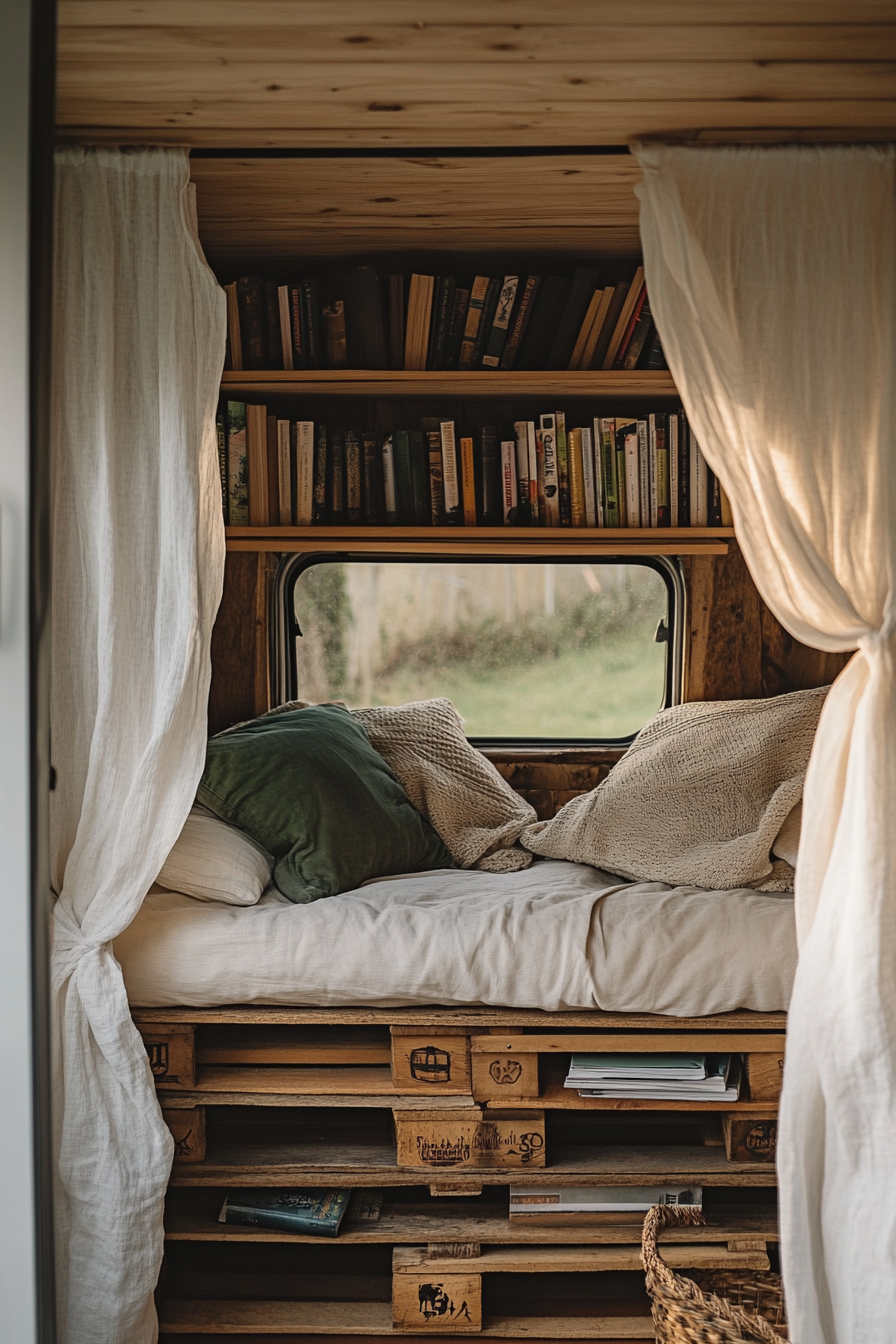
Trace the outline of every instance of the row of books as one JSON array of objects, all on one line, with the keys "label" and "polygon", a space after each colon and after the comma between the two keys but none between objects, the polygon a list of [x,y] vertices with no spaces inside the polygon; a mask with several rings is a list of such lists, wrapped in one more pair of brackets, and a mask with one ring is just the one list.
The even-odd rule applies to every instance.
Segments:
[{"label": "row of books", "polygon": [[672,1186],[655,1186],[641,1187],[625,1186],[555,1187],[540,1185],[535,1187],[511,1186],[509,1210],[511,1221],[539,1226],[642,1224],[646,1212],[656,1204],[702,1210],[703,1198],[702,1186],[695,1186],[683,1189]]},{"label": "row of books", "polygon": [[573,1054],[564,1087],[577,1090],[580,1097],[657,1100],[736,1101],[739,1093],[740,1057],[736,1055],[673,1052],[652,1054],[637,1053]]},{"label": "row of books", "polygon": [[225,286],[228,303],[228,367],[237,370],[352,369],[435,370],[661,370],[667,367],[651,312],[641,266],[632,278],[601,286],[596,268],[579,265],[572,276],[507,274],[465,277],[394,273],[385,278],[371,265],[348,268],[325,289],[319,277],[312,275],[284,285],[258,276],[245,276]]},{"label": "row of books", "polygon": [[267,406],[228,401],[217,419],[224,519],[231,526],[339,524],[440,526],[649,527],[717,526],[730,521],[727,502],[682,412],[657,412],[644,418],[596,417],[591,423],[568,427],[564,411],[547,412],[534,421],[516,420],[511,434],[487,424],[465,433],[454,421],[425,416],[416,427],[383,434],[371,429],[340,428],[268,414]]}]

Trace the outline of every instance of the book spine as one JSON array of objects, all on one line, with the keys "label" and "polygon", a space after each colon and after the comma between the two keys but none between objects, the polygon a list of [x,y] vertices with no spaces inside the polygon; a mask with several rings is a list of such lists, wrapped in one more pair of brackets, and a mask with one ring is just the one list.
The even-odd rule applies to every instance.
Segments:
[{"label": "book spine", "polygon": [[302,293],[301,286],[292,286],[290,290],[290,311],[292,336],[293,366],[294,370],[300,370],[308,367],[306,342],[302,302]]},{"label": "book spine", "polygon": [[[619,515],[619,526],[624,528],[629,526],[628,509],[628,489],[625,452],[625,436],[619,434],[618,427],[621,422],[617,419],[616,423],[617,427],[614,437],[615,446],[617,492],[617,499]],[[622,424],[629,423],[622,420]]]},{"label": "book spine", "polygon": [[615,291],[614,286],[609,286],[602,291],[601,300],[590,332],[587,339],[578,367],[582,370],[591,370],[596,351],[607,320]]},{"label": "book spine", "polygon": [[267,473],[267,423],[266,406],[249,403],[246,408],[246,430],[249,484],[249,524],[255,527],[263,527],[269,524],[268,509],[269,503]]},{"label": "book spine", "polygon": [[265,311],[265,337],[266,369],[279,370],[283,368],[283,353],[281,337],[278,292],[278,288],[274,282],[266,281],[264,285]]},{"label": "book spine", "polygon": [[647,342],[646,347],[638,366],[645,370],[661,371],[669,369],[658,332],[655,327]]},{"label": "book spine", "polygon": [[640,474],[638,466],[638,450],[637,422],[616,419],[615,439],[619,490],[625,502],[625,520],[620,519],[620,526],[635,527],[640,526]]},{"label": "book spine", "polygon": [[568,363],[568,369],[572,371],[579,370],[583,367],[583,361],[593,328],[598,316],[604,297],[603,290],[596,288],[589,303]]},{"label": "book spine", "polygon": [[345,520],[345,456],[343,431],[334,429],[330,435],[329,450],[329,522],[340,526]]},{"label": "book spine", "polygon": [[505,370],[512,370],[518,352],[530,320],[538,290],[541,281],[539,276],[528,276],[513,318],[501,358],[500,367]]},{"label": "book spine", "polygon": [[430,521],[433,526],[440,526],[445,524],[445,506],[442,455],[441,434],[438,427],[430,427],[425,430],[427,444],[429,481]]},{"label": "book spine", "polygon": [[539,428],[535,431],[536,453],[536,471],[535,475],[538,518],[538,525],[543,527],[547,525],[547,505],[545,491],[545,470],[544,437],[543,431]]},{"label": "book spine", "polygon": [[643,267],[639,267],[628,289],[615,327],[604,356],[602,366],[603,370],[610,370],[614,368],[616,356],[622,341],[628,329],[632,312],[640,297],[644,278]]},{"label": "book spine", "polygon": [[595,459],[592,435],[592,431],[588,426],[581,428],[581,449],[582,455],[585,516],[585,526],[591,528],[598,526],[597,497],[595,474]]},{"label": "book spine", "polygon": [[312,277],[303,281],[301,287],[303,324],[307,342],[307,366],[311,369],[321,369],[324,363],[320,319],[319,281]]},{"label": "book spine", "polygon": [[528,421],[526,424],[528,444],[529,519],[530,525],[539,525],[541,520],[538,455],[538,450],[536,432],[534,421]]},{"label": "book spine", "polygon": [[678,423],[679,495],[679,501],[678,526],[687,526],[691,525],[690,478],[689,442],[687,418],[683,412],[679,412],[676,418]]},{"label": "book spine", "polygon": [[484,425],[481,430],[480,443],[481,449],[479,466],[481,471],[481,514],[480,521],[485,525],[500,525],[503,517],[502,497],[503,493],[501,478],[501,453],[496,425]]},{"label": "book spine", "polygon": [[638,420],[638,449],[640,524],[642,528],[656,525],[651,522],[651,495],[653,475],[650,458],[648,421],[644,420]]},{"label": "book spine", "polygon": [[331,369],[342,369],[347,367],[347,347],[344,304],[342,300],[337,300],[323,307],[322,315],[327,367]]},{"label": "book spine", "polygon": [[237,282],[232,282],[224,287],[226,296],[227,314],[227,352],[229,359],[230,369],[238,371],[243,370],[242,341],[239,316],[239,305],[237,293]]},{"label": "book spine", "polygon": [[602,418],[594,423],[599,433],[602,499],[604,518],[603,526],[615,528],[620,526],[619,495],[619,487],[615,438],[615,420],[607,418]]},{"label": "book spine", "polygon": [[418,429],[409,432],[409,446],[413,501],[413,522],[420,527],[430,524],[431,505],[430,501],[428,447],[423,433]]},{"label": "book spine", "polygon": [[279,499],[279,522],[281,526],[291,525],[293,521],[291,502],[292,496],[290,441],[290,425],[288,420],[276,420],[277,438],[278,489]]},{"label": "book spine", "polygon": [[303,526],[311,524],[313,517],[314,465],[314,423],[309,421],[297,421],[296,426],[296,525]]},{"label": "book spine", "polygon": [[669,525],[673,528],[679,527],[680,486],[679,481],[679,416],[675,413],[670,413],[668,420],[669,441],[668,446],[670,517]]},{"label": "book spine", "polygon": [[243,402],[227,401],[227,470],[228,492],[228,518],[230,526],[247,526],[249,522],[249,480],[246,435],[246,407]]},{"label": "book spine", "polygon": [[313,517],[313,523],[326,523],[328,506],[327,484],[329,467],[328,462],[328,440],[327,425],[318,423],[316,433],[314,472]]},{"label": "book spine", "polygon": [[625,368],[625,359],[639,320],[641,312],[646,301],[646,288],[643,282],[622,338],[619,344],[613,366],[615,370]]},{"label": "book spine", "polygon": [[229,506],[227,472],[227,446],[225,420],[223,411],[219,411],[216,416],[216,438],[222,499],[222,505],[223,519],[226,526],[229,521]]},{"label": "book spine", "polygon": [[440,426],[445,510],[447,523],[458,525],[462,522],[461,515],[460,484],[455,436],[455,426],[453,421],[441,421]]},{"label": "book spine", "polygon": [[669,422],[674,418],[665,413],[659,413],[655,415],[657,526],[661,528],[668,528],[671,524],[671,496],[669,434]]},{"label": "book spine", "polygon": [[478,328],[472,358],[472,369],[481,369],[486,343],[491,327],[496,309],[501,286],[500,280],[496,277],[490,278]]},{"label": "book spine", "polygon": [[465,526],[476,526],[477,522],[475,481],[475,470],[473,446],[473,438],[461,436],[460,441],[460,452],[462,479],[463,513],[463,522]]},{"label": "book spine", "polygon": [[289,422],[289,451],[290,473],[290,512],[293,519],[297,518],[298,506],[298,465],[297,444],[298,422]]},{"label": "book spine", "polygon": [[370,525],[380,525],[385,523],[386,519],[383,476],[383,456],[376,433],[365,431],[362,436],[363,500],[364,522]]},{"label": "book spine", "polygon": [[399,521],[396,484],[394,449],[394,435],[388,435],[384,438],[382,451],[386,524],[392,526],[397,525]]},{"label": "book spine", "polygon": [[560,522],[560,526],[571,526],[571,499],[568,442],[565,419],[565,413],[556,411],[555,416]]},{"label": "book spine", "polygon": [[635,369],[653,329],[653,321],[648,296],[645,289],[644,297],[636,323],[623,360],[623,368],[630,371]]},{"label": "book spine", "polygon": [[457,369],[470,300],[470,290],[463,288],[456,288],[450,319],[443,364],[443,368],[447,370],[453,370]]},{"label": "book spine", "polygon": [[503,283],[499,289],[494,317],[488,333],[482,358],[482,365],[487,368],[498,368],[508,336],[508,329],[519,283],[519,276],[504,276]]},{"label": "book spine", "polygon": [[707,525],[711,527],[722,526],[721,486],[717,476],[707,464],[708,492]]},{"label": "book spine", "polygon": [[441,370],[445,368],[445,358],[450,324],[453,311],[456,285],[454,277],[444,276],[440,278],[435,309],[435,318],[427,365],[431,370]]},{"label": "book spine", "polygon": [[361,447],[358,433],[353,429],[346,429],[344,438],[345,468],[346,517],[349,524],[360,524],[362,515],[361,470]]},{"label": "book spine", "polygon": [[514,426],[516,441],[516,467],[517,509],[517,524],[524,525],[530,523],[529,494],[529,458],[528,421],[515,421]]},{"label": "book spine", "polygon": [[261,278],[255,276],[239,277],[237,284],[237,293],[242,343],[242,354],[244,367],[249,370],[259,371],[265,368],[264,316]]},{"label": "book spine", "polygon": [[583,447],[581,427],[569,430],[568,442],[569,483],[571,526],[577,528],[585,527],[586,522]]},{"label": "book spine", "polygon": [[544,486],[545,514],[544,525],[548,527],[560,527],[560,487],[557,446],[556,418],[554,414],[543,414],[540,418],[540,427],[544,465]]},{"label": "book spine", "polygon": [[691,525],[699,527],[708,527],[708,468],[692,429],[690,429],[691,461]]},{"label": "book spine", "polygon": [[404,369],[405,326],[404,280],[403,273],[389,274],[389,369],[399,371]]},{"label": "book spine", "polygon": [[278,310],[282,356],[282,368],[286,371],[294,370],[292,327],[290,305],[290,290],[288,285],[282,285],[277,288]]},{"label": "book spine", "polygon": [[280,516],[279,456],[278,452],[277,419],[274,414],[268,414],[266,418],[266,456],[268,495],[268,519],[270,525],[278,525]]},{"label": "book spine", "polygon": [[414,500],[409,437],[408,431],[401,429],[393,431],[392,437],[393,464],[398,522],[401,526],[414,524]]},{"label": "book spine", "polygon": [[648,417],[649,471],[650,497],[650,520],[649,525],[653,528],[658,527],[658,508],[659,504],[658,489],[657,438],[656,415],[651,413]]},{"label": "book spine", "polygon": [[489,277],[476,276],[470,294],[469,303],[458,360],[458,369],[471,371],[474,367],[474,356],[478,333],[490,282]]},{"label": "book spine", "polygon": [[303,1234],[332,1238],[338,1236],[339,1222],[327,1222],[317,1217],[303,1217],[295,1211],[259,1210],[231,1205],[228,1198],[222,1221],[227,1224],[243,1226],[255,1226]]},{"label": "book spine", "polygon": [[501,441],[501,468],[503,520],[505,526],[517,525],[519,521],[517,466],[517,440]]},{"label": "book spine", "polygon": [[426,370],[434,281],[434,276],[413,273],[410,284],[408,310],[405,335],[405,349],[404,368],[409,371]]}]

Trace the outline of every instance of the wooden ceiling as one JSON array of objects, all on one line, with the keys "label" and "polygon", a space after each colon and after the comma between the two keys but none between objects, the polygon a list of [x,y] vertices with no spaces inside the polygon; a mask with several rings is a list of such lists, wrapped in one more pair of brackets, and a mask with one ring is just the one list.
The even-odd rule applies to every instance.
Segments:
[{"label": "wooden ceiling", "polygon": [[176,143],[212,147],[367,148],[421,149],[621,145],[646,134],[694,138],[759,131],[790,138],[891,136],[896,128],[896,17],[893,0],[558,0],[275,0],[62,0],[59,6],[58,125],[63,138],[120,143]]}]

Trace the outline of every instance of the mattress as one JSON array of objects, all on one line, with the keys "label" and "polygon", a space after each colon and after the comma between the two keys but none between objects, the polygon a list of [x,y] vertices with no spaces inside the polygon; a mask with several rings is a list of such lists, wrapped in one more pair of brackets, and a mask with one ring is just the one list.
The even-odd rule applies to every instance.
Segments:
[{"label": "mattress", "polygon": [[623,882],[590,866],[561,861],[541,861],[521,873],[495,874],[464,870],[443,870],[379,881],[343,895],[307,905],[293,905],[271,890],[253,907],[235,907],[166,892],[151,892],[133,923],[114,943],[131,1005],[153,1007],[246,1004],[343,1006],[484,1005],[550,1010],[595,1009],[693,1016],[740,1009],[785,1010],[788,1005],[797,958],[792,898],[746,890],[718,892],[654,883]]}]

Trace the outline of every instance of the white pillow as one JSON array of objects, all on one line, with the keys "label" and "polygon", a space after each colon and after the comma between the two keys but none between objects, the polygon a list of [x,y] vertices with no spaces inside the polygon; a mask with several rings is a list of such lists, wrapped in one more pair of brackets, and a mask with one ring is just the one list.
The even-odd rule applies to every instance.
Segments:
[{"label": "white pillow", "polygon": [[163,888],[205,901],[218,901],[234,905],[249,906],[256,904],[269,883],[273,864],[272,858],[242,831],[225,823],[202,807],[194,806],[156,881]]}]

